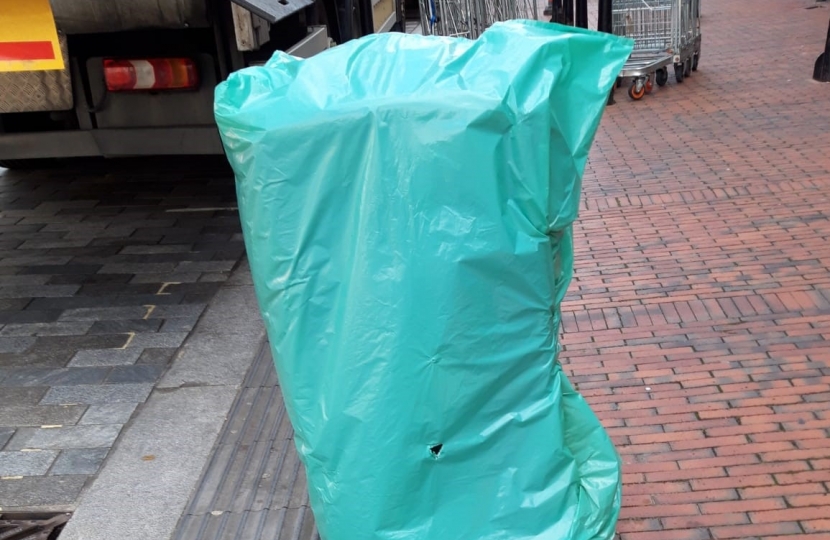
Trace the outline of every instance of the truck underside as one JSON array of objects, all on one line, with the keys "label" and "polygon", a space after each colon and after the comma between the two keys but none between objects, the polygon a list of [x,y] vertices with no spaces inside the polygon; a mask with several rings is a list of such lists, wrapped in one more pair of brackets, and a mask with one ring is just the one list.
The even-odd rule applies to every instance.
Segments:
[{"label": "truck underside", "polygon": [[335,44],[378,31],[386,31],[402,26],[404,4],[398,0],[193,0],[125,0],[116,3],[102,0],[51,0],[66,69],[62,70],[0,73],[0,165],[24,166],[39,158],[184,154],[221,154],[223,150],[212,116],[213,88],[235,70],[265,62],[278,49],[306,58]]}]

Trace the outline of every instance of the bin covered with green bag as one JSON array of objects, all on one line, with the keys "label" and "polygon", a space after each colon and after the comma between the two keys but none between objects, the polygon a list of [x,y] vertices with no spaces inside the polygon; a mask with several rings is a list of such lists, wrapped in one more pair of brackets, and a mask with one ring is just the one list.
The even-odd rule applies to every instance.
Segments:
[{"label": "bin covered with green bag", "polygon": [[322,540],[611,540],[620,508],[620,462],[611,441],[582,397],[569,384],[558,362],[561,303],[572,273],[572,224],[577,215],[581,176],[609,92],[632,47],[629,40],[527,20],[495,24],[476,41],[389,33],[352,41],[304,61],[278,52],[265,66],[238,71],[217,88],[215,114],[236,177],[240,212],[257,298],[266,324],[298,451],[307,471],[310,499]]}]

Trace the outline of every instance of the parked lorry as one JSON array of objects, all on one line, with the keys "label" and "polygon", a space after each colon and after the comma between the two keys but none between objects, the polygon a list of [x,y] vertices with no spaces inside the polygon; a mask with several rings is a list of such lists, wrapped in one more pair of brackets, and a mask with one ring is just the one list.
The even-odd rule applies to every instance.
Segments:
[{"label": "parked lorry", "polygon": [[[43,159],[91,156],[126,156],[188,154],[219,154],[223,152],[212,111],[214,86],[235,70],[263,63],[278,49],[306,58],[336,44],[371,33],[404,28],[404,0],[0,0],[0,167],[22,168],[41,163]],[[51,50],[37,34],[49,25],[55,38]],[[37,59],[47,52],[59,69]],[[4,62],[17,68],[1,69]]]}]

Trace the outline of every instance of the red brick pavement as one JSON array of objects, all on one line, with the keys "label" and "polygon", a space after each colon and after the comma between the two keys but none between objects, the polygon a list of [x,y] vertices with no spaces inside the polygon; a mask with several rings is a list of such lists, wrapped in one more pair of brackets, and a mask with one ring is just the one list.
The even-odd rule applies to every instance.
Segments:
[{"label": "red brick pavement", "polygon": [[703,0],[703,53],[699,71],[681,85],[673,83],[635,104],[621,92],[603,120],[584,180],[584,205],[576,231],[576,275],[564,308],[564,364],[613,437],[624,460],[624,506],[619,528],[623,540],[775,539],[796,536],[804,540],[830,539],[830,199],[830,86],[810,81],[814,61],[824,44],[830,5],[809,0]]}]

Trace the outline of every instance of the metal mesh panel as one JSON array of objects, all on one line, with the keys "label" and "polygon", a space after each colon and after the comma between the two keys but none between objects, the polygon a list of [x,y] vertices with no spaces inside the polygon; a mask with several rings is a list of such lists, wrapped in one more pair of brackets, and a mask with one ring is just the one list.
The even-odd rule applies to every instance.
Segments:
[{"label": "metal mesh panel", "polygon": [[635,51],[675,51],[691,44],[700,33],[699,22],[700,0],[613,0],[612,14],[613,34],[635,39]]},{"label": "metal mesh panel", "polygon": [[635,40],[635,50],[666,50],[671,48],[672,36],[672,23],[673,9],[678,0],[614,0],[613,5],[613,33],[620,36],[624,36]]},{"label": "metal mesh panel", "polygon": [[537,19],[539,10],[536,0],[420,0],[420,9],[422,20],[423,34],[428,35],[436,35],[458,37],[476,38],[490,26],[496,22],[517,19]]}]

